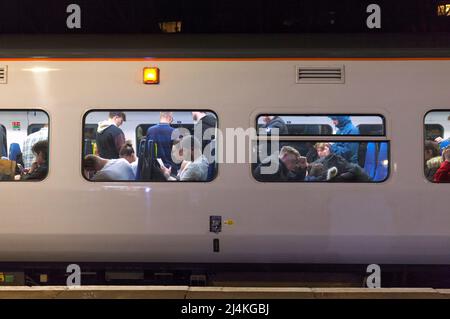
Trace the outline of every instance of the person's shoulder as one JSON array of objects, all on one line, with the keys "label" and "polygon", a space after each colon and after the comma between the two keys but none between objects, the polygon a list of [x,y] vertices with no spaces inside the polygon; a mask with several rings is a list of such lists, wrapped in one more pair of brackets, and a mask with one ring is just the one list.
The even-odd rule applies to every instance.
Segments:
[{"label": "person's shoulder", "polygon": [[119,164],[125,166],[131,166],[131,165],[126,159],[122,158],[118,158],[118,159],[111,160],[111,161],[115,161],[115,164]]},{"label": "person's shoulder", "polygon": [[105,129],[104,132],[106,132],[107,131],[112,133],[115,134],[123,133],[122,129],[118,127],[115,125],[111,125]]}]

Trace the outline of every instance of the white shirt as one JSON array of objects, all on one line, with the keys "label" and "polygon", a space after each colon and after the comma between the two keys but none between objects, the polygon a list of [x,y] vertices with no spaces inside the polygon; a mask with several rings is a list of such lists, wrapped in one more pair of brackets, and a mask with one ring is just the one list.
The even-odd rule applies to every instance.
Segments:
[{"label": "white shirt", "polygon": [[205,156],[201,155],[203,156],[198,157],[195,161],[188,163],[183,170],[179,174],[179,180],[182,181],[207,181],[208,173],[208,162]]},{"label": "white shirt", "polygon": [[130,164],[132,168],[134,175],[137,176],[138,160],[137,158],[135,161]]},{"label": "white shirt", "polygon": [[92,179],[94,181],[122,181],[133,180],[136,178],[131,165],[126,159],[121,158],[119,159],[114,159],[108,160],[108,162],[101,170],[96,173]]}]

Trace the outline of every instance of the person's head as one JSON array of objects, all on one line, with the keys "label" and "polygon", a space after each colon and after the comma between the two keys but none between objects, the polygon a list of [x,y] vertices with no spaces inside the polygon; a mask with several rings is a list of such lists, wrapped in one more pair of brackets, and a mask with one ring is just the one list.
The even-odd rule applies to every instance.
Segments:
[{"label": "person's head", "polygon": [[197,158],[202,155],[202,145],[196,137],[192,135],[187,135],[189,136],[185,136],[180,140],[175,140],[172,149],[172,159],[175,163],[179,163],[184,160],[189,161],[193,161]]},{"label": "person's head", "polygon": [[325,172],[325,166],[321,163],[312,163],[309,168],[309,175],[311,176],[318,177],[324,174]]},{"label": "person's head", "polygon": [[432,158],[439,156],[440,152],[439,148],[439,144],[436,142],[428,140],[425,141],[424,149],[424,153],[425,161],[427,161]]},{"label": "person's head", "polygon": [[279,156],[279,158],[284,164],[288,170],[293,171],[297,169],[299,164],[299,160],[301,156],[299,152],[294,148],[290,146],[283,146],[280,151]]},{"label": "person's head", "polygon": [[205,116],[206,116],[206,113],[204,112],[192,112],[192,117],[194,122],[195,120],[195,122],[200,120],[201,119]]},{"label": "person's head", "polygon": [[262,118],[263,122],[266,124],[270,123],[274,117],[274,116],[263,115]]},{"label": "person's head", "polygon": [[319,157],[320,158],[324,158],[330,155],[331,153],[331,145],[328,143],[316,143],[314,147],[315,147],[316,150]]},{"label": "person's head", "polygon": [[136,157],[134,149],[131,141],[126,141],[126,142],[121,148],[119,152],[119,156],[122,158],[126,159],[130,164],[136,161]]},{"label": "person's head", "polygon": [[347,123],[351,122],[350,116],[330,116],[331,119],[334,125],[339,128],[344,127]]},{"label": "person's head", "polygon": [[450,146],[448,146],[444,148],[442,152],[442,157],[444,161],[446,161],[450,162]]},{"label": "person's head", "polygon": [[109,119],[118,127],[120,127],[126,120],[126,114],[123,112],[110,112],[109,115]]},{"label": "person's head", "polygon": [[42,165],[48,161],[48,142],[47,140],[43,140],[36,143],[32,146],[32,151],[36,158],[36,161],[38,165]]},{"label": "person's head", "polygon": [[173,121],[173,112],[160,112],[160,123],[164,123],[171,124]]},{"label": "person's head", "polygon": [[90,154],[85,157],[83,161],[83,169],[87,172],[95,172],[93,173],[100,171],[107,164],[108,160],[92,154]]}]

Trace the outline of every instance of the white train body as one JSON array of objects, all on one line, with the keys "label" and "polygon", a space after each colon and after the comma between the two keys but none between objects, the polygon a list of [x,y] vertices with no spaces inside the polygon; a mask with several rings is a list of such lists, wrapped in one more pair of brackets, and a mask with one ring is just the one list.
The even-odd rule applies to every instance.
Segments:
[{"label": "white train body", "polygon": [[[366,263],[450,264],[450,226],[449,185],[428,183],[423,172],[424,117],[429,110],[450,108],[450,60],[444,59],[301,59],[1,59],[0,64],[8,67],[8,84],[0,84],[0,116],[7,116],[1,110],[11,111],[36,109],[46,111],[50,120],[50,152],[48,177],[42,182],[0,182],[0,261],[162,262],[211,263]],[[390,177],[381,183],[260,183],[253,178],[250,164],[220,163],[217,178],[207,183],[89,182],[81,174],[83,115],[93,109],[107,111],[111,109],[156,110],[211,110],[217,114],[220,129],[254,127],[258,114],[379,114],[385,117],[386,136],[369,138],[373,140],[390,141]],[[345,66],[345,84],[295,84],[296,66]],[[161,84],[143,85],[142,69],[147,66],[160,67]],[[234,222],[223,226],[219,234],[209,232],[209,218],[212,214]],[[135,129],[140,119],[130,119],[123,127],[125,134],[135,142]],[[430,122],[446,122],[445,137],[450,137],[449,120],[430,118]],[[220,252],[213,252],[214,238],[220,239]],[[8,142],[19,142],[24,136],[8,136]],[[100,118],[92,118],[94,124]]]}]

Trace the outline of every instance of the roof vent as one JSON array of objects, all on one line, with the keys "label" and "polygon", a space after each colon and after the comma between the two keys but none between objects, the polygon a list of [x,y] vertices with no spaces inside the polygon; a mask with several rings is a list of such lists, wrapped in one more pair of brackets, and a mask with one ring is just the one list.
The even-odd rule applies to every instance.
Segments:
[{"label": "roof vent", "polygon": [[6,84],[7,82],[7,66],[1,66],[0,64],[0,84]]},{"label": "roof vent", "polygon": [[341,84],[345,83],[345,78],[344,65],[340,66],[321,67],[303,66],[297,66],[296,71],[296,83],[301,84],[319,84],[323,83],[328,84]]}]

